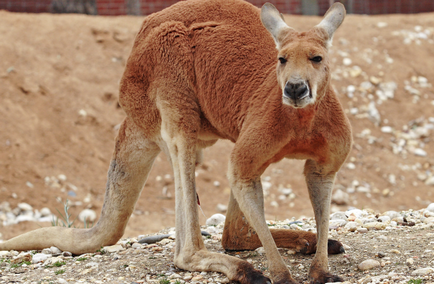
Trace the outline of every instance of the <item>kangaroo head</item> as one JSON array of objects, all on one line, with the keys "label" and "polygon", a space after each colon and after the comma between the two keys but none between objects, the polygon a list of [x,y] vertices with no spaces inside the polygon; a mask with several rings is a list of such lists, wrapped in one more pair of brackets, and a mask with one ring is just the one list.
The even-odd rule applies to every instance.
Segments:
[{"label": "kangaroo head", "polygon": [[323,95],[330,81],[328,49],[331,44],[334,33],[343,21],[346,13],[343,5],[337,2],[331,6],[325,15],[323,20],[316,26],[307,32],[297,32],[285,23],[282,16],[272,4],[268,3],[264,4],[261,10],[261,20],[263,24],[272,36],[275,42],[278,51],[277,66],[277,81],[282,90],[283,103],[297,108],[301,108],[314,103]]}]

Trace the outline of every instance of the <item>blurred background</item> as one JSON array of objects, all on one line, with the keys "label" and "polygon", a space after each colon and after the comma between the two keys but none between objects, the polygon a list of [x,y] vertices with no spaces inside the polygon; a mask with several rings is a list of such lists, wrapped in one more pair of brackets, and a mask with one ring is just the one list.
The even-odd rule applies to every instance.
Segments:
[{"label": "blurred background", "polygon": [[[16,12],[41,13],[53,12],[54,13],[81,13],[95,15],[147,15],[159,11],[179,1],[177,0],[0,0],[0,9]],[[404,14],[409,13],[417,13],[434,11],[434,1],[428,0],[342,0],[341,2],[345,5],[347,12],[353,14],[381,14],[400,13]],[[288,14],[311,15],[323,15],[335,0],[271,0],[267,1],[261,0],[246,0],[260,8],[266,2],[273,3],[281,13]]]},{"label": "blurred background", "polygon": [[[145,16],[177,1],[91,0],[0,0],[0,239],[6,239],[29,230],[51,225],[52,214],[60,218],[67,199],[74,226],[83,227],[82,218],[97,220],[103,202],[107,171],[118,128],[125,115],[117,103],[119,83],[135,37]],[[434,76],[434,12],[434,1],[414,0],[349,0],[343,2],[350,13],[336,33],[330,53],[331,58],[332,82],[353,128],[354,147],[336,179],[332,211],[344,211],[350,208],[371,208],[376,211],[419,209],[434,201],[434,89],[432,84]],[[266,218],[270,220],[282,220],[313,215],[303,175],[303,161],[284,160],[269,167],[263,176]],[[159,155],[127,227],[126,236],[154,233],[166,227],[174,226],[174,188],[171,167],[164,155]],[[197,168],[197,188],[204,214],[208,217],[215,213],[225,213],[230,191],[226,177],[228,158],[233,145],[227,141],[221,141],[204,152],[205,163]],[[297,30],[306,30],[317,24],[330,3],[322,0],[282,1],[271,1],[284,13],[286,22]],[[266,1],[250,1],[259,6]],[[207,219],[201,214],[201,224]]]}]

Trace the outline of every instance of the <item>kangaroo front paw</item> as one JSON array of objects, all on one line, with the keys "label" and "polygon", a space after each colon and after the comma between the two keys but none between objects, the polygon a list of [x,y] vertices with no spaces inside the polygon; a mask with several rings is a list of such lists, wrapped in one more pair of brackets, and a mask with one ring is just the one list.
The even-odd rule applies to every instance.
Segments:
[{"label": "kangaroo front paw", "polygon": [[322,284],[332,282],[343,282],[343,279],[340,277],[336,275],[333,275],[329,273],[320,273],[318,277],[315,278],[311,277],[311,279],[310,284]]}]

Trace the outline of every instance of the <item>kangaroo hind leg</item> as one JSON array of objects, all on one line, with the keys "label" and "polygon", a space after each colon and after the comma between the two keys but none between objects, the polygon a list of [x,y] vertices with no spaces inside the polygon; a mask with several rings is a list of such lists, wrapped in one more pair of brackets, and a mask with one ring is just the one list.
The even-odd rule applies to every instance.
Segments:
[{"label": "kangaroo hind leg", "polygon": [[102,246],[114,244],[122,237],[124,230],[153,163],[160,150],[156,144],[145,137],[143,132],[128,117],[122,124],[117,137],[115,149],[108,173],[108,179],[104,203],[100,219],[94,227],[89,229],[81,229],[58,227],[41,228],[16,237],[0,244],[0,250],[38,250],[52,246],[55,246],[64,251],[69,251],[75,254],[94,252]]}]

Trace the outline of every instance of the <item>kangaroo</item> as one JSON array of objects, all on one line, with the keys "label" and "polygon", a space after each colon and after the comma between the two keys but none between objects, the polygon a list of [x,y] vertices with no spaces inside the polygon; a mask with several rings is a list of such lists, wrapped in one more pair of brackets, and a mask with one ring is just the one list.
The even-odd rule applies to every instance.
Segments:
[{"label": "kangaroo", "polygon": [[[278,252],[276,245],[292,247],[308,253],[316,252],[308,274],[311,283],[335,282],[342,280],[328,271],[328,228],[331,194],[335,176],[349,153],[352,142],[350,124],[331,85],[328,48],[331,44],[334,33],[345,17],[345,9],[341,3],[334,3],[319,24],[307,32],[298,32],[287,25],[275,7],[267,3],[260,9],[242,0],[190,0],[181,1],[162,11],[146,17],[136,38],[121,81],[119,101],[127,116],[121,126],[116,139],[114,153],[109,167],[105,198],[100,219],[94,227],[89,229],[77,229],[56,227],[44,228],[22,235],[0,244],[0,250],[20,250],[41,249],[52,246],[78,254],[95,251],[102,246],[114,244],[120,239],[156,157],[162,151],[166,153],[172,164],[175,181],[176,215],[176,241],[174,263],[179,268],[192,271],[215,271],[223,273],[230,279],[242,283],[271,283],[271,280],[246,261],[224,254],[209,252],[204,245],[200,231],[195,184],[195,166],[202,161],[202,149],[212,145],[219,139],[229,139],[235,144],[230,157],[228,176],[231,192],[223,236],[223,246],[227,249],[251,249],[262,244],[268,259],[268,271],[273,283],[296,283]],[[284,158],[305,159],[304,173],[317,225],[317,236],[311,233],[287,230],[269,230],[264,215],[264,204],[260,176],[269,165]]]}]

